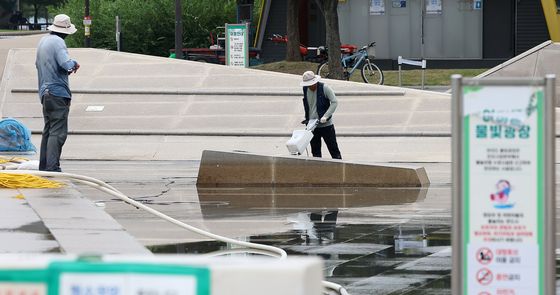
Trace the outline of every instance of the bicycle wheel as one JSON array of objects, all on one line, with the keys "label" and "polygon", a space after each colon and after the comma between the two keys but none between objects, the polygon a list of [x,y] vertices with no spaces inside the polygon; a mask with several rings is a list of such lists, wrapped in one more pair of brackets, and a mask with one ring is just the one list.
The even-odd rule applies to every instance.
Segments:
[{"label": "bicycle wheel", "polygon": [[363,79],[366,83],[382,85],[384,81],[384,76],[382,71],[378,66],[371,62],[372,61],[367,60],[363,65],[361,69],[361,74]]},{"label": "bicycle wheel", "polygon": [[317,72],[317,76],[318,75],[322,78],[329,78],[330,74],[329,66],[327,61],[323,62],[318,66]]}]

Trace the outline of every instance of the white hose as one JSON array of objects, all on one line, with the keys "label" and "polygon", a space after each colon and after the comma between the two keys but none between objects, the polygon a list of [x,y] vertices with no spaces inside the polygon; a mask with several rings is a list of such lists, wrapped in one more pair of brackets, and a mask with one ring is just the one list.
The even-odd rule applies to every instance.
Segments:
[{"label": "white hose", "polygon": [[344,289],[341,285],[327,281],[323,281],[323,286],[326,288],[333,290],[341,295],[349,295],[345,288]]},{"label": "white hose", "polygon": [[[154,215],[180,227],[212,239],[239,246],[251,249],[250,250],[236,249],[228,250],[234,252],[256,253],[269,256],[277,257],[281,259],[287,258],[287,254],[283,249],[271,246],[248,242],[241,241],[218,235],[205,231],[182,222],[130,198],[112,186],[100,180],[90,177],[76,174],[57,172],[53,172],[29,170],[2,170],[0,173],[11,174],[29,174],[38,176],[70,179],[87,185],[118,198],[134,207],[142,209]],[[336,291],[341,295],[349,295],[347,291],[340,285],[327,281],[323,281],[323,287]],[[218,251],[213,253],[206,254],[206,256],[219,256],[227,253]]]}]

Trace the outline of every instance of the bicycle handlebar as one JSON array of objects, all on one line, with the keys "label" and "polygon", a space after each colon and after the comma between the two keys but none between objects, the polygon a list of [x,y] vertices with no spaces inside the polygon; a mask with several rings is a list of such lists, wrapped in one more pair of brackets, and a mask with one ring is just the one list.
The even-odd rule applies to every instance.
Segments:
[{"label": "bicycle handlebar", "polygon": [[360,51],[364,51],[368,49],[370,47],[374,47],[376,43],[377,42],[371,42],[373,43],[368,44],[370,45],[364,46],[360,49]]}]

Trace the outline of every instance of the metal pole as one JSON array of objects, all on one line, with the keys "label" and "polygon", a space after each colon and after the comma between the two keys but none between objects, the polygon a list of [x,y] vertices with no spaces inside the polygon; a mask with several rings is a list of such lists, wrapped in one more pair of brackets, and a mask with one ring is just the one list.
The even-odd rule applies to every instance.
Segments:
[{"label": "metal pole", "polygon": [[183,39],[182,38],[183,34],[182,15],[181,0],[175,0],[175,49],[176,59],[183,59],[182,44]]},{"label": "metal pole", "polygon": [[398,69],[398,75],[399,87],[402,87],[402,82],[401,72],[402,68],[401,70],[401,65],[399,62]]},{"label": "metal pole", "polygon": [[463,230],[462,225],[462,180],[461,176],[462,166],[462,126],[463,118],[461,85],[462,83],[462,75],[454,75],[451,77],[452,87],[452,102],[451,106],[452,110],[452,263],[451,294],[459,295],[463,294],[462,263],[462,234]]},{"label": "metal pole", "polygon": [[119,16],[115,16],[116,28],[116,37],[117,51],[121,51],[121,26]]},{"label": "metal pole", "polygon": [[555,190],[556,186],[555,181],[555,150],[556,135],[555,128],[555,103],[556,99],[555,90],[555,75],[545,75],[545,100],[544,115],[546,119],[544,133],[545,137],[544,141],[545,149],[545,217],[545,235],[544,239],[545,247],[544,264],[545,272],[545,294],[550,295],[556,294],[556,262],[555,258],[556,244],[556,235],[555,226],[556,220]]},{"label": "metal pole", "polygon": [[426,61],[424,58],[422,61],[422,84],[421,86],[422,88],[423,91],[425,87],[425,75],[426,65]]},{"label": "metal pole", "polygon": [[423,0],[421,2],[420,0],[421,10],[421,14],[420,33],[420,54],[421,54],[420,58],[423,59],[424,59],[424,49],[425,51],[424,45],[425,47],[424,40],[424,28],[425,8],[425,1]]},{"label": "metal pole", "polygon": [[[90,15],[90,2],[89,0],[85,0],[85,15],[84,19],[89,19]],[[86,48],[92,47],[91,46],[91,38],[89,34],[86,34],[85,39],[85,43],[84,43]]]},{"label": "metal pole", "polygon": [[20,0],[16,0],[16,11],[20,11],[20,6],[21,8],[20,4]]}]

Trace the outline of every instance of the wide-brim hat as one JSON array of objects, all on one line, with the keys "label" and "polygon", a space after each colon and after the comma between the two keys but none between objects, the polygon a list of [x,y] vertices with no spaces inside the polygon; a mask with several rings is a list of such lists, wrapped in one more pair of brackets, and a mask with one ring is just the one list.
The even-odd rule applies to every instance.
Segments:
[{"label": "wide-brim hat", "polygon": [[319,82],[321,78],[319,75],[315,75],[312,71],[307,71],[303,74],[302,81],[300,84],[300,86],[304,87],[313,85]]},{"label": "wide-brim hat", "polygon": [[60,14],[55,16],[54,20],[52,25],[48,26],[47,28],[49,31],[61,33],[71,35],[69,34],[74,34],[77,30],[74,24],[71,23],[70,18],[68,15],[62,14]]}]

